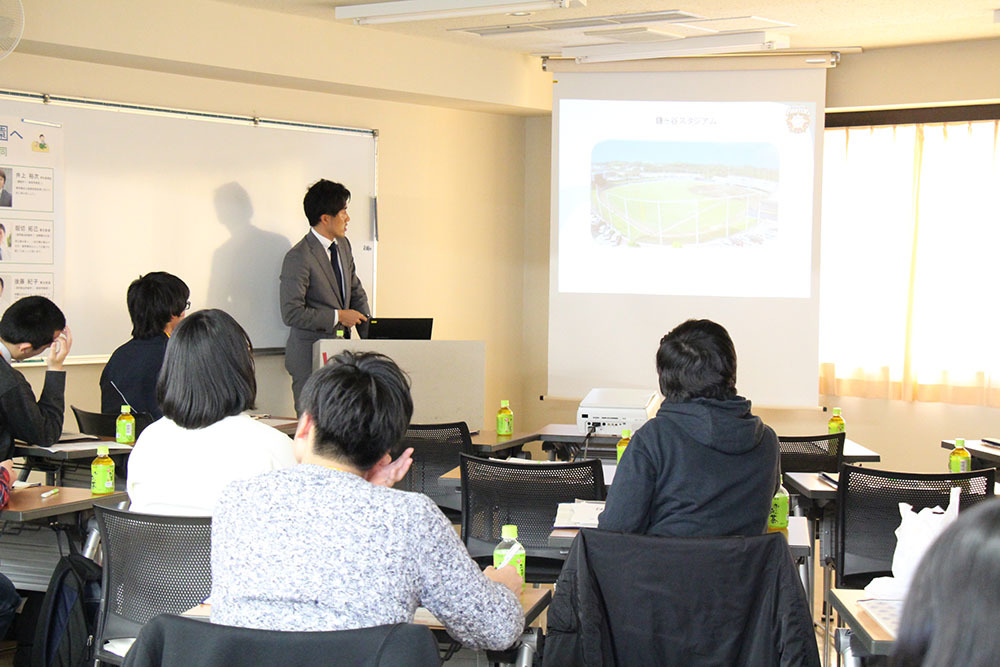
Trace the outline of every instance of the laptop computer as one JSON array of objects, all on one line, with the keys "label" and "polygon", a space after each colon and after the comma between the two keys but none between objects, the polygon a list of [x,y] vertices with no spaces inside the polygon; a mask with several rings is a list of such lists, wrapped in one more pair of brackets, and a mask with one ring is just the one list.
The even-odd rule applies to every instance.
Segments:
[{"label": "laptop computer", "polygon": [[369,319],[368,326],[367,339],[419,340],[431,340],[431,335],[433,318],[389,318],[378,317]]}]

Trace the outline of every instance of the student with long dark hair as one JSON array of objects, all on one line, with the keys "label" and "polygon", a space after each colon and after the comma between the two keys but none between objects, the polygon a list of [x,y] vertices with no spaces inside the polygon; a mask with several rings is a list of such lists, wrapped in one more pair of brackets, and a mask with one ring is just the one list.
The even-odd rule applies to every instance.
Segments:
[{"label": "student with long dark hair", "polygon": [[181,321],[171,336],[157,384],[157,399],[165,417],[144,429],[131,453],[128,466],[127,489],[135,511],[164,514],[211,515],[220,490],[231,481],[251,477],[259,473],[294,465],[291,441],[287,436],[243,413],[253,407],[256,396],[256,384],[251,342],[242,327],[225,311],[210,309],[195,312]]},{"label": "student with long dark hair", "polygon": [[772,499],[778,484],[779,449],[775,432],[751,412],[751,403],[736,393],[736,349],[725,327],[705,319],[685,321],[662,338],[655,358],[663,401],[656,415],[635,433],[619,464],[599,525],[601,529],[632,533],[677,536],[759,535],[765,532]]},{"label": "student with long dark hair", "polygon": [[891,664],[895,667],[943,667],[955,665],[966,667],[992,667],[1000,664],[1000,640],[997,635],[1000,624],[1000,500],[991,500],[964,511],[933,543],[923,557],[914,576],[905,602]]}]

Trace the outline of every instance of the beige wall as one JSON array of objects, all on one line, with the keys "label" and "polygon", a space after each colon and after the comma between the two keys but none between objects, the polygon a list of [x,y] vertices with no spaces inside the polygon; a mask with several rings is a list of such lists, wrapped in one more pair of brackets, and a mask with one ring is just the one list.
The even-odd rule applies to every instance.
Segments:
[{"label": "beige wall", "polygon": [[859,54],[845,54],[839,66],[828,72],[827,109],[841,109],[949,105],[965,103],[994,103],[1000,101],[1000,78],[995,67],[1000,61],[1000,38],[984,40],[931,44],[868,50]]},{"label": "beige wall", "polygon": [[[380,232],[378,280],[378,311],[397,316],[432,315],[435,319],[435,336],[444,339],[481,339],[486,341],[487,369],[486,413],[491,415],[502,397],[522,405],[520,374],[523,274],[523,228],[525,119],[521,116],[479,112],[215,80],[17,53],[0,63],[0,87],[243,114],[253,113],[275,118],[379,128]],[[279,356],[258,359],[259,408],[275,414],[291,414],[290,383]],[[71,366],[68,372],[67,403],[94,410],[100,406],[97,385],[99,366]],[[38,381],[42,369],[30,368],[27,373]]]},{"label": "beige wall", "polygon": [[[378,295],[380,312],[396,315],[434,315],[437,338],[483,338],[487,344],[486,414],[492,415],[500,398],[512,399],[518,429],[575,419],[575,402],[538,400],[546,392],[551,122],[548,113],[551,77],[540,70],[537,59],[452,47],[387,33],[191,0],[179,0],[168,8],[143,0],[131,4],[97,0],[84,7],[55,0],[34,0],[27,7],[29,21],[24,48],[0,63],[0,87],[168,106],[374,128],[380,130],[379,193],[383,239],[379,246]],[[840,108],[1000,99],[1000,80],[987,64],[999,61],[1000,39],[981,42],[877,50],[850,56],[829,74],[828,104]],[[828,397],[822,404],[842,406],[853,438],[881,452],[887,466],[933,471],[944,466],[940,438],[1000,432],[1000,412],[990,409]],[[290,414],[292,401],[281,356],[258,358],[259,408],[275,414]],[[99,366],[73,366],[68,373],[67,403],[97,409]],[[823,431],[826,417],[819,411],[761,412],[782,433]],[[42,368],[25,371],[37,390],[41,388]]]}]

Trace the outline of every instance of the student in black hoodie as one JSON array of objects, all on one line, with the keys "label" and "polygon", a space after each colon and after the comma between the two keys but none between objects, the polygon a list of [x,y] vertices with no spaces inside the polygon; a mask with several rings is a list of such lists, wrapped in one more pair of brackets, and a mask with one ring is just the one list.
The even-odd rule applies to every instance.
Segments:
[{"label": "student in black hoodie", "polygon": [[661,339],[656,359],[663,402],[655,417],[638,429],[621,459],[598,528],[629,533],[677,536],[710,536],[757,535],[765,532],[772,498],[779,484],[779,448],[776,433],[751,413],[751,402],[736,394],[736,350],[725,328],[709,320],[687,320]]}]

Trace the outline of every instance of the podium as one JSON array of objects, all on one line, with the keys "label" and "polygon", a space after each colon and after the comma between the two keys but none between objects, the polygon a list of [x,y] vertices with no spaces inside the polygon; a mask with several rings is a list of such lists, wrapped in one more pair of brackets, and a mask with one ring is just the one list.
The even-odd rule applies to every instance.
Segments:
[{"label": "podium", "polygon": [[465,421],[472,432],[479,430],[485,422],[484,408],[485,394],[485,341],[413,340],[370,340],[352,339],[321,339],[313,344],[313,370],[319,368],[341,351],[379,352],[393,359],[410,378],[414,409],[411,423],[435,423]]}]

